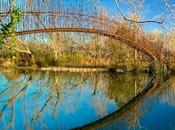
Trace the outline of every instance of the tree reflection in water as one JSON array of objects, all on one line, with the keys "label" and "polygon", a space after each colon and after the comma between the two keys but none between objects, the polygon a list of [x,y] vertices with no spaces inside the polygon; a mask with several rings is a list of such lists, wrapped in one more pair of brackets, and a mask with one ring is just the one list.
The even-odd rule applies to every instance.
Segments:
[{"label": "tree reflection in water", "polygon": [[151,88],[145,95],[143,95],[134,101],[125,108],[120,111],[117,112],[92,124],[87,125],[80,128],[87,129],[106,129],[135,130],[146,130],[144,129],[151,130],[159,129],[166,130],[164,129],[169,130],[175,129],[175,121],[174,123],[175,117],[175,88],[175,76],[170,76],[172,77],[166,77],[163,81],[159,78],[152,83],[153,86]]},{"label": "tree reflection in water", "polygon": [[28,71],[6,70],[1,70],[0,77],[1,82],[0,85],[0,128],[11,129],[30,129],[34,128],[47,129],[68,129],[78,127],[92,122],[104,117],[120,108],[124,105],[134,97],[145,88],[146,83],[150,81],[151,77],[146,74],[129,74],[112,75],[108,73],[75,73],[61,72],[57,73],[49,72]]}]

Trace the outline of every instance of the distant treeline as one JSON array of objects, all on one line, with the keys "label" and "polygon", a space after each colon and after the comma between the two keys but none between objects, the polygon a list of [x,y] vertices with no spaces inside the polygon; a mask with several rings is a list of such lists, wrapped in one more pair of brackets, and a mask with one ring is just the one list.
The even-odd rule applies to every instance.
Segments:
[{"label": "distant treeline", "polygon": [[[85,40],[79,39],[81,38],[75,40],[66,35],[58,33],[59,34],[53,34],[48,37],[51,39],[48,43],[34,42],[30,42],[24,43],[16,39],[9,40],[8,44],[1,49],[0,54],[0,58],[1,66],[5,67],[22,66],[48,67],[49,66],[61,66],[94,67],[107,67],[105,66],[129,70],[140,70],[144,71],[153,68],[152,64],[147,57],[144,56],[133,49],[127,46],[109,38],[94,35],[89,38],[85,38]],[[20,50],[27,50],[26,52]]]}]

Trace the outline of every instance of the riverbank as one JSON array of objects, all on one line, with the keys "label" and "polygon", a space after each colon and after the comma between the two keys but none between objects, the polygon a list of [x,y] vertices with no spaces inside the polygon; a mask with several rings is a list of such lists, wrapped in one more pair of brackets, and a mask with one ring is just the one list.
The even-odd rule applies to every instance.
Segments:
[{"label": "riverbank", "polygon": [[61,72],[104,72],[111,71],[111,70],[116,72],[118,73],[122,73],[126,72],[122,69],[113,69],[105,67],[95,67],[97,68],[91,67],[62,67],[64,66],[54,67],[55,66],[51,67],[23,67],[20,66],[16,67],[1,67],[1,69],[5,69],[9,70],[12,69],[23,70],[27,70],[25,69],[30,70],[42,71],[46,71]]},{"label": "riverbank", "polygon": [[[27,66],[29,67],[23,66],[14,66],[12,67],[1,67],[1,70],[23,70],[21,71],[26,70],[24,71],[28,70],[35,71],[40,71],[47,72],[45,71],[54,72],[68,72],[77,73],[81,72],[81,73],[98,72],[106,72],[118,74],[131,73],[147,73],[152,74],[156,71],[151,69],[137,70],[127,70],[123,68],[117,68],[109,66],[57,66],[43,67],[29,66],[31,67]],[[168,72],[167,73],[175,75],[173,74],[175,74],[175,70],[171,70]]]},{"label": "riverbank", "polygon": [[68,66],[64,65],[66,66],[58,66],[42,67],[30,66],[30,67],[25,66],[21,66],[1,67],[1,69],[6,70],[29,70],[40,71],[47,72],[45,71],[56,72],[71,72],[76,73],[80,72],[84,73],[95,72],[108,72],[112,73],[121,74],[129,72],[137,72],[150,73],[151,71],[149,69],[145,70],[127,70],[124,68],[119,68],[108,66]]},{"label": "riverbank", "polygon": [[148,66],[142,67],[144,66],[140,67],[134,66],[134,65],[129,67],[126,65],[118,65],[112,64],[114,65],[95,64],[69,64],[61,63],[57,65],[52,64],[48,65],[46,65],[42,64],[41,66],[39,65],[26,60],[24,60],[22,64],[18,63],[22,61],[18,60],[16,60],[12,58],[8,58],[10,59],[1,59],[0,62],[0,66],[1,68],[16,69],[28,69],[44,71],[52,71],[57,72],[55,71],[66,72],[106,72],[106,71],[119,73],[132,72],[153,72],[154,70],[153,66],[146,67]]},{"label": "riverbank", "polygon": [[[11,69],[29,69],[43,71],[63,72],[106,72],[106,71],[119,73],[132,72],[140,72],[149,73],[153,73],[156,71],[154,66],[152,64],[144,66],[142,64],[142,67],[138,65],[139,66],[135,66],[133,65],[128,67],[128,66],[123,64],[121,65],[113,65],[95,64],[66,64],[61,63],[57,65],[52,65],[54,66],[49,65],[43,66],[45,65],[39,66],[37,64],[29,62],[30,61],[25,60],[23,64],[19,64],[17,63],[19,62],[12,58],[8,58],[10,59],[1,59],[0,62],[0,67],[6,69],[6,68]],[[170,69],[171,73],[175,73],[175,67],[172,66],[168,69]]]}]

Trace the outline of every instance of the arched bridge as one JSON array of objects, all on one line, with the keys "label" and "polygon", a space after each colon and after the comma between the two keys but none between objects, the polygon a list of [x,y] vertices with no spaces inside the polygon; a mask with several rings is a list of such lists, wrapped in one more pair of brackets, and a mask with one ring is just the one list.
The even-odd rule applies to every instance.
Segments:
[{"label": "arched bridge", "polygon": [[[21,23],[18,25],[17,30],[17,35],[24,35],[40,33],[64,32],[79,32],[95,34],[106,36],[114,39],[119,41],[123,44],[126,44],[131,47],[143,53],[152,59],[162,60],[164,56],[164,49],[162,44],[156,41],[156,42],[151,41],[145,36],[144,32],[138,31],[137,32],[132,28],[122,21],[115,18],[111,18],[105,15],[101,14],[94,15],[80,12],[77,13],[76,11],[70,13],[69,11],[62,11],[64,12],[56,11],[40,11],[39,6],[37,11],[30,11],[24,10],[23,15]],[[6,11],[0,13],[0,18],[6,17],[7,13]],[[9,18],[6,18],[5,22],[8,22]]]}]

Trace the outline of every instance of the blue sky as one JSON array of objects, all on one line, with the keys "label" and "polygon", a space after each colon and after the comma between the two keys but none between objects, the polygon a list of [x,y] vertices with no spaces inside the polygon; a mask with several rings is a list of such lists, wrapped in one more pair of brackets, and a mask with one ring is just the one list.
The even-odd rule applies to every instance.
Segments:
[{"label": "blue sky", "polygon": [[[159,15],[163,16],[167,16],[169,13],[166,8],[164,4],[163,5],[163,0],[145,0],[144,11],[145,12],[142,17],[142,21],[145,20],[155,20],[155,16],[156,17]],[[114,0],[97,0],[101,5],[107,9],[110,15],[118,17],[122,17],[121,16],[114,3]],[[88,11],[92,6],[93,0],[52,0],[51,1],[54,3],[53,1],[59,1],[64,2],[64,4],[68,4],[76,6],[78,3],[90,3],[88,7],[87,6]],[[117,0],[119,1],[119,5],[123,12],[124,12],[125,16],[129,16],[130,12],[132,8],[129,4],[125,2],[126,0]],[[160,26],[160,25],[153,23],[148,23],[143,25],[146,31],[162,30]],[[163,25],[168,29],[172,29],[172,22],[169,22],[165,24]],[[170,4],[175,3],[175,0],[167,0]],[[16,0],[21,4],[25,1],[23,0]],[[40,1],[42,0],[37,0],[34,2]],[[158,18],[156,20],[162,21]],[[50,0],[46,0],[46,1],[50,1]],[[138,1],[140,0],[135,0]],[[54,2],[56,3],[58,2]],[[86,5],[88,4],[84,4]],[[129,1],[131,0],[128,0]],[[138,4],[139,6],[139,3]]]},{"label": "blue sky", "polygon": [[[161,21],[161,18],[165,16],[166,17],[169,13],[169,12],[166,6],[164,5],[163,0],[145,0],[144,7],[144,12],[141,19],[143,20],[141,21],[148,20],[156,20]],[[104,6],[106,6],[109,11],[112,15],[116,15],[117,17],[121,16],[119,12],[114,4],[114,0],[100,0]],[[132,6],[125,2],[125,0],[117,0],[119,1],[119,5],[121,9],[125,15],[125,16],[129,16],[131,9],[132,11]],[[144,26],[145,30],[150,31],[160,30],[161,31],[162,29],[160,25],[155,23],[146,23],[148,24],[144,24]],[[172,29],[172,21],[170,20],[171,22],[166,23],[163,25],[167,30]],[[175,0],[168,0],[169,4],[175,3]],[[138,11],[140,11],[139,8]]]}]

